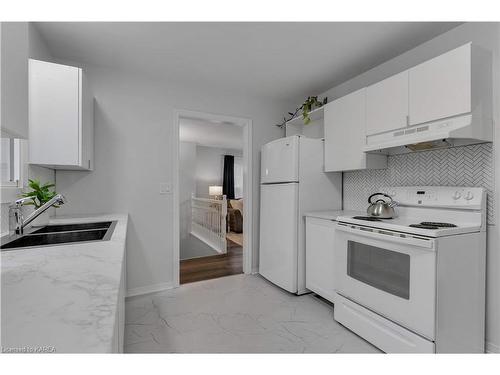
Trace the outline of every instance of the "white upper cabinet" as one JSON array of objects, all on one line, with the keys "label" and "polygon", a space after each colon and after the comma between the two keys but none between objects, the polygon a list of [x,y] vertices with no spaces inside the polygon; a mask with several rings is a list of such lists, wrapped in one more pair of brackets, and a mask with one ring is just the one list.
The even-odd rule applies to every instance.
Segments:
[{"label": "white upper cabinet", "polygon": [[58,169],[72,169],[93,170],[93,97],[90,95],[82,69],[75,67],[35,60],[29,60],[29,155],[30,163]]},{"label": "white upper cabinet", "polygon": [[366,103],[366,134],[370,135],[379,133],[407,126],[408,106],[408,71],[405,71],[368,87],[366,91],[367,98]]},{"label": "white upper cabinet", "polygon": [[409,124],[414,125],[471,112],[471,81],[471,44],[469,43],[421,64],[409,70]]},{"label": "white upper cabinet", "polygon": [[366,88],[364,88],[336,100],[325,105],[324,112],[325,148],[325,172],[363,169],[372,168],[378,169],[387,167],[387,158],[383,155],[363,153],[363,147],[365,146],[366,94]]},{"label": "white upper cabinet", "polygon": [[439,147],[445,138],[448,145],[463,145],[493,141],[492,104],[492,75],[491,52],[468,43],[367,88],[367,122],[365,151],[388,150],[408,145],[420,145],[425,148]]}]

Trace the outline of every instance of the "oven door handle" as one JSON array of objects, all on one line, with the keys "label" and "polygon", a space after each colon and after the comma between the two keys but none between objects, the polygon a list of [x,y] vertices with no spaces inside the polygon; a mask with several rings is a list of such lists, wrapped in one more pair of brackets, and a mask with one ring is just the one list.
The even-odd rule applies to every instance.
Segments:
[{"label": "oven door handle", "polygon": [[432,239],[418,238],[410,235],[406,235],[406,237],[402,237],[389,231],[373,228],[369,228],[354,226],[350,224],[338,223],[335,230],[337,230],[360,236],[374,239],[382,241],[386,241],[404,244],[428,249],[433,251],[434,247],[434,240]]}]

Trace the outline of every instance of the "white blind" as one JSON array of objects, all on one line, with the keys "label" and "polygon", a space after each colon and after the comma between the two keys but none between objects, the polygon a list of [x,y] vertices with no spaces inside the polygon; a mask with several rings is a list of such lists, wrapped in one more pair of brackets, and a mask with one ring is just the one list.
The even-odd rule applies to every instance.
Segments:
[{"label": "white blind", "polygon": [[243,196],[243,161],[242,157],[235,156],[234,159],[234,181],[235,197],[236,199],[244,197]]}]

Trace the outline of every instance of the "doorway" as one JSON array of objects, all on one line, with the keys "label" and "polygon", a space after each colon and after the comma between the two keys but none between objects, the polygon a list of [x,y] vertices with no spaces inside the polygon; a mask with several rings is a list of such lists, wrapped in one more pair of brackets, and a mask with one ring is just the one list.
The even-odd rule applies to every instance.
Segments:
[{"label": "doorway", "polygon": [[174,276],[176,285],[226,276],[239,273],[251,273],[252,256],[251,247],[252,232],[251,145],[251,120],[247,119],[178,109],[174,114],[174,127],[175,133],[174,160],[176,161],[174,189]]}]

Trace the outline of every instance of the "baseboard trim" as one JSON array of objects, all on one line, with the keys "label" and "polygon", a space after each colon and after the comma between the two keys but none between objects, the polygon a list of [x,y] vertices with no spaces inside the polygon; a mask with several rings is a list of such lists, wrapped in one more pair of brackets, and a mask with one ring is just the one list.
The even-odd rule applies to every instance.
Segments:
[{"label": "baseboard trim", "polygon": [[487,341],[486,344],[486,352],[489,353],[500,353],[500,346]]},{"label": "baseboard trim", "polygon": [[254,267],[253,269],[252,267],[251,274],[254,275],[259,273],[259,269],[258,267]]},{"label": "baseboard trim", "polygon": [[126,296],[126,298],[142,295],[159,292],[166,290],[172,289],[174,288],[174,284],[173,282],[170,282],[166,283],[162,283],[149,286],[134,288],[128,290]]}]

